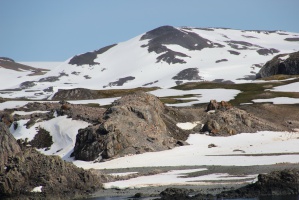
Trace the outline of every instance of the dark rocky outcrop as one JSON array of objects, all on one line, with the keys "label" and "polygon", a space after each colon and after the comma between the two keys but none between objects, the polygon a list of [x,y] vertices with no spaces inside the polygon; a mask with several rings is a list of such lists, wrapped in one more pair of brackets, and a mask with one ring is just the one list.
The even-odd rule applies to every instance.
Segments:
[{"label": "dark rocky outcrop", "polygon": [[219,59],[221,60],[216,60],[215,63],[225,62],[229,60],[226,59]]},{"label": "dark rocky outcrop", "polygon": [[265,64],[260,70],[258,74],[257,73],[256,78],[262,78],[280,74],[291,75],[298,75],[299,73],[299,52],[293,52],[295,53],[285,54],[281,54],[276,56]]},{"label": "dark rocky outcrop", "polygon": [[159,200],[191,200],[189,199],[196,200],[213,200],[216,198],[212,195],[208,194],[201,194],[191,189],[179,188],[168,188],[166,189],[160,193],[160,197]]},{"label": "dark rocky outcrop", "polygon": [[12,59],[7,57],[0,57],[0,60],[12,62],[16,62]]},{"label": "dark rocky outcrop", "polygon": [[294,42],[298,42],[299,41],[299,37],[294,37],[296,38],[285,38],[286,41]]},{"label": "dark rocky outcrop", "polygon": [[152,151],[159,151],[172,148],[177,145],[178,141],[187,137],[183,130],[179,130],[171,119],[171,117],[165,117],[166,108],[157,97],[143,92],[125,96],[114,102],[112,106],[105,113],[103,117],[104,122],[99,125],[80,130],[77,136],[73,154],[76,159],[85,160],[101,160],[131,154],[137,154]]},{"label": "dark rocky outcrop", "polygon": [[4,68],[16,71],[28,71],[33,72],[28,76],[40,75],[45,74],[45,73],[50,70],[39,68],[37,68],[22,64],[14,61],[13,59],[5,57],[0,57],[0,65],[3,69]]},{"label": "dark rocky outcrop", "polygon": [[264,48],[257,50],[257,53],[260,55],[267,55],[271,54],[271,55],[275,53],[279,53],[279,50],[272,48],[268,49]]},{"label": "dark rocky outcrop", "polygon": [[226,41],[231,48],[239,50],[247,50],[251,49],[262,48],[261,46],[253,44],[248,42],[243,41],[239,41],[229,40],[231,41]]},{"label": "dark rocky outcrop", "polygon": [[173,51],[167,48],[165,45],[172,44],[181,46],[189,50],[201,50],[204,48],[210,48],[214,46],[212,42],[199,36],[196,33],[183,31],[178,29],[171,26],[163,26],[158,28],[157,28],[148,32],[142,36],[140,40],[149,40],[148,45],[142,45],[142,47],[148,47],[148,52],[154,52],[158,54],[164,53],[157,58],[157,62],[164,61],[170,64],[180,63],[182,64],[187,62],[182,59],[176,57],[188,57],[188,55],[178,52]]},{"label": "dark rocky outcrop", "polygon": [[96,93],[91,90],[83,88],[75,88],[73,89],[64,90],[60,89],[56,92],[52,98],[52,100],[63,100],[65,99],[80,100],[95,99],[96,97]]},{"label": "dark rocky outcrop", "polygon": [[199,72],[198,68],[189,68],[185,69],[181,71],[175,76],[171,79],[176,80],[200,80],[203,78],[198,75],[199,73]]},{"label": "dark rocky outcrop", "polygon": [[236,198],[240,197],[245,198],[251,198],[263,196],[289,195],[299,195],[299,171],[295,169],[291,170],[274,171],[268,174],[259,174],[257,182],[238,189],[237,190],[227,191],[223,192],[218,195],[217,194],[218,198]]},{"label": "dark rocky outcrop", "polygon": [[26,81],[22,83],[21,83],[19,87],[21,89],[27,89],[32,87],[36,85],[37,84],[33,81]]},{"label": "dark rocky outcrop", "polygon": [[[89,171],[85,171],[81,168],[78,168],[71,163],[66,162],[57,156],[48,156],[41,154],[33,148],[25,146],[25,142],[19,141],[17,142],[6,127],[5,123],[0,123],[0,199],[7,197],[17,197],[20,199],[30,196],[37,197],[40,199],[71,199],[75,197],[84,196],[93,192],[101,187],[100,177]],[[32,193],[32,188],[42,186],[42,193]]]},{"label": "dark rocky outcrop", "polygon": [[[128,77],[121,78],[116,81],[112,82],[111,81],[108,85],[109,87],[114,86],[122,86],[126,83],[135,79],[136,78],[132,76],[128,76]],[[103,86],[106,87],[108,86]]]},{"label": "dark rocky outcrop", "polygon": [[178,58],[177,59],[177,55],[179,57],[189,57],[189,56],[183,53],[170,50],[171,49],[166,48],[167,50],[167,52],[157,57],[157,63],[163,61],[169,64],[174,64],[178,63],[182,64],[186,63],[186,61],[182,59]]},{"label": "dark rocky outcrop", "polygon": [[74,65],[80,66],[85,65],[92,65],[101,64],[93,60],[96,59],[98,54],[101,54],[107,51],[111,48],[117,45],[115,44],[114,44],[102,48],[98,50],[92,52],[88,52],[83,54],[74,56],[69,62],[69,64]]},{"label": "dark rocky outcrop", "polygon": [[149,50],[154,51],[157,53],[158,47],[160,47],[164,44],[176,44],[181,46],[189,50],[200,50],[204,48],[206,48],[213,47],[212,42],[208,40],[201,37],[195,33],[182,31],[174,27],[170,26],[163,26],[158,28],[157,28],[148,32],[141,37],[141,40],[150,40],[148,44]]},{"label": "dark rocky outcrop", "polygon": [[[203,128],[202,127],[201,132],[207,132],[211,135],[220,136],[218,135],[227,136],[232,135],[240,133],[252,133],[263,130],[277,131],[281,130],[275,124],[265,120],[256,117],[245,111],[235,107],[232,107],[229,103],[224,101],[218,102],[214,100],[211,100],[207,107],[208,114],[205,120]],[[213,110],[215,112],[209,112]]]},{"label": "dark rocky outcrop", "polygon": [[239,55],[241,53],[236,51],[230,50],[228,50],[229,53],[235,55]]}]

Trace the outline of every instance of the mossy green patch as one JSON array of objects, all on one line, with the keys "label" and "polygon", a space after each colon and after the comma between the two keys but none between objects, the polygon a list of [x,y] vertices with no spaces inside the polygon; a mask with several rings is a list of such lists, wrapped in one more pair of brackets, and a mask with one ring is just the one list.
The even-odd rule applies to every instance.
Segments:
[{"label": "mossy green patch", "polygon": [[[299,93],[293,92],[282,92],[268,91],[275,87],[285,85],[299,81],[299,78],[293,78],[295,79],[281,81],[273,81],[257,82],[237,84],[227,84],[212,82],[196,82],[188,83],[173,87],[173,89],[184,90],[184,91],[188,90],[199,89],[214,89],[218,88],[227,89],[234,89],[242,91],[232,100],[229,102],[233,105],[239,105],[242,103],[251,103],[253,99],[268,98],[282,97],[286,97],[299,98]],[[282,80],[282,76],[280,76],[281,80]]]}]

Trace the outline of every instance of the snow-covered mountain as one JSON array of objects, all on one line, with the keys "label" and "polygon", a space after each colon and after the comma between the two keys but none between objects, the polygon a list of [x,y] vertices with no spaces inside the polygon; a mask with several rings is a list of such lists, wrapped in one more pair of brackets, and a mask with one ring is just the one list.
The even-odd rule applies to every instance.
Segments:
[{"label": "snow-covered mountain", "polygon": [[36,76],[28,76],[28,74],[18,79],[11,80],[5,89],[19,89],[19,91],[0,92],[1,97],[24,97],[34,99],[39,99],[50,98],[59,89],[83,88],[94,89],[117,89],[141,87],[150,87],[155,86],[163,88],[169,88],[181,83],[193,81],[231,81],[237,83],[252,81],[259,70],[261,66],[278,54],[295,52],[299,50],[298,40],[299,33],[294,33],[282,31],[262,31],[252,30],[248,31],[219,28],[199,28],[163,26],[155,29],[124,42],[105,47],[95,51],[89,52],[74,56],[44,75]]}]

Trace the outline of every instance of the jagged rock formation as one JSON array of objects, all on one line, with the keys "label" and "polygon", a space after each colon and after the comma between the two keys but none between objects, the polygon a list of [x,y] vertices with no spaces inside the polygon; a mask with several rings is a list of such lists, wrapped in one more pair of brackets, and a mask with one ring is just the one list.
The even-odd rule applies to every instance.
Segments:
[{"label": "jagged rock formation", "polygon": [[256,77],[258,78],[262,78],[271,76],[279,74],[292,75],[298,75],[299,73],[299,52],[293,52],[295,53],[285,54],[281,54],[276,56],[271,60],[266,63],[260,70]]},{"label": "jagged rock formation", "polygon": [[[24,146],[26,145],[20,141],[16,141],[7,128],[5,124],[1,122],[0,125],[0,198],[9,197],[13,197],[24,198],[21,196],[26,196],[31,195],[40,197],[42,199],[47,199],[48,196],[66,199],[83,196],[95,191],[101,187],[101,185],[99,177],[89,171],[85,171],[81,168],[78,168],[71,163],[67,163],[57,156],[48,156],[41,154],[33,148]],[[41,193],[32,193],[32,188],[42,186]]]},{"label": "jagged rock formation", "polygon": [[259,174],[257,182],[238,189],[236,190],[223,192],[216,196],[222,198],[236,198],[240,197],[245,198],[250,198],[262,196],[288,195],[299,195],[299,171],[295,169],[291,170],[274,171],[268,174]]},{"label": "jagged rock formation", "polygon": [[172,148],[178,144],[176,143],[183,144],[180,139],[186,139],[188,134],[178,128],[171,119],[171,117],[166,117],[166,108],[157,97],[143,92],[125,96],[114,102],[112,106],[105,113],[103,117],[104,121],[102,124],[84,129],[80,129],[76,139],[76,143],[73,154],[76,159],[84,160],[109,159],[118,156],[122,156],[130,154],[137,154],[145,152],[166,150]]},{"label": "jagged rock formation", "polygon": [[[261,119],[245,111],[232,106],[228,102],[222,101],[218,103],[216,100],[211,100],[207,107],[208,114],[204,123],[204,125],[201,130],[201,132],[209,132],[210,135],[224,135],[222,136],[232,135],[244,132],[246,133],[253,132],[261,131],[262,130],[277,131],[282,130],[276,126],[277,125],[266,120]],[[212,110],[216,112],[208,112]]]}]

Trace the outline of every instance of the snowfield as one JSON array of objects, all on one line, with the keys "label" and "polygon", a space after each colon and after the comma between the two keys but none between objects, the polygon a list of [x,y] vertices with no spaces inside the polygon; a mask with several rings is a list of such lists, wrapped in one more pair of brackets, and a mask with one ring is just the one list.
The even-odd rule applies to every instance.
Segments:
[{"label": "snowfield", "polygon": [[[25,97],[29,99],[50,99],[53,94],[60,89],[82,88],[95,89],[124,89],[140,87],[159,87],[165,89],[175,86],[178,84],[193,81],[201,81],[228,80],[237,83],[251,82],[262,65],[278,54],[295,52],[299,50],[298,42],[288,42],[284,38],[291,37],[296,33],[280,31],[269,32],[265,31],[248,31],[217,28],[204,29],[194,28],[180,28],[176,27],[177,33],[190,34],[196,34],[204,39],[209,40],[213,47],[205,48],[198,50],[191,50],[175,43],[171,44],[160,44],[171,51],[186,55],[182,57],[177,55],[166,57],[165,60],[158,60],[158,56],[163,56],[164,52],[158,53],[148,50],[149,39],[140,39],[146,34],[142,34],[124,42],[117,44],[106,51],[97,55],[93,61],[94,65],[82,64],[84,65],[68,64],[73,59],[70,58],[64,62],[48,63],[37,63],[31,62],[23,63],[36,67],[41,67],[51,70],[44,75],[32,76],[27,76],[32,72],[26,71],[27,72],[9,70],[0,67],[1,81],[1,89],[6,91],[0,93],[0,97],[9,98]],[[197,78],[192,77],[188,77],[188,73],[183,74],[179,79],[173,79],[181,72],[188,69],[195,69],[199,72]],[[20,91],[9,90],[19,88],[21,83],[27,81],[32,82]],[[184,63],[173,63],[168,61],[175,58],[184,60]],[[258,50],[263,50],[268,53],[259,53]],[[50,86],[54,91],[49,90]],[[193,44],[196,46],[200,44]],[[50,80],[46,78],[53,78]]]}]

